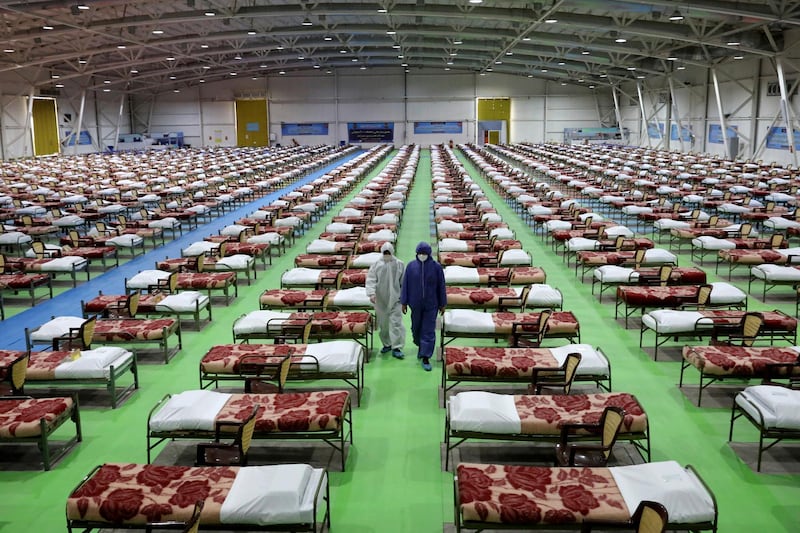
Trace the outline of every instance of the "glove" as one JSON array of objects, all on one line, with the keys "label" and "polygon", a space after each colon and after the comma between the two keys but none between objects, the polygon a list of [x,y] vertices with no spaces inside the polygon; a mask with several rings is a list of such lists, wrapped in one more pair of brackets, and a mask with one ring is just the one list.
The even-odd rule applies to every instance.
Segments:
[{"label": "glove", "polygon": [[373,304],[375,304],[376,300],[376,296],[375,295],[371,295],[369,298],[370,302]]}]

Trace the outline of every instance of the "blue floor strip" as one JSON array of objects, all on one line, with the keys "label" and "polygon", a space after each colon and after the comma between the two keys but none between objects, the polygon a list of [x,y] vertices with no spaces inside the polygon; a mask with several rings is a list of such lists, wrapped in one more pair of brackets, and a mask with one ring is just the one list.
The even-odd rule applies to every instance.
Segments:
[{"label": "blue floor strip", "polygon": [[[284,188],[269,194],[219,217],[190,231],[186,231],[179,237],[168,243],[98,275],[76,287],[65,291],[48,300],[8,318],[0,323],[3,349],[14,350],[26,350],[24,329],[37,327],[55,316],[81,316],[80,300],[87,301],[95,297],[100,290],[105,294],[124,294],[124,280],[133,276],[142,270],[153,269],[156,261],[169,257],[180,257],[182,250],[194,242],[202,240],[206,236],[218,234],[219,230],[250,214],[259,207],[268,204],[281,196],[317,179],[326,173],[340,166],[362,152],[356,152],[314,172]],[[85,273],[78,273],[78,279],[85,278]]]}]

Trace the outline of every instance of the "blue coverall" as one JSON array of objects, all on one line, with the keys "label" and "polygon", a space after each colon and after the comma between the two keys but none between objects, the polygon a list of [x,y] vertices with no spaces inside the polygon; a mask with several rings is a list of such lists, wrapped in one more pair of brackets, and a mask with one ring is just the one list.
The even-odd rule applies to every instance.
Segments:
[{"label": "blue coverall", "polygon": [[416,258],[407,265],[402,283],[400,303],[411,307],[411,329],[414,344],[419,347],[418,358],[424,359],[432,357],[435,345],[437,312],[446,306],[446,292],[444,272],[440,264],[431,258],[431,247],[427,243],[417,246],[417,254],[426,254],[430,257],[423,263]]}]

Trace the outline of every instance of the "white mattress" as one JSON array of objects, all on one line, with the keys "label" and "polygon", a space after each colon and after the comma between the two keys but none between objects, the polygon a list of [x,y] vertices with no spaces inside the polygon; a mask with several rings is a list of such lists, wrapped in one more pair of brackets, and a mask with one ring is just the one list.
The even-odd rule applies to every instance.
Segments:
[{"label": "white mattress", "polygon": [[345,223],[330,223],[325,228],[325,232],[332,233],[347,234],[353,232],[354,225]]},{"label": "white mattress", "polygon": [[603,354],[592,346],[588,344],[570,344],[563,346],[550,348],[550,353],[557,361],[562,366],[570,353],[577,353],[581,354],[581,360],[577,369],[577,375],[595,375],[606,376],[610,375],[610,366],[609,362]]},{"label": "white mattress", "polygon": [[251,244],[263,244],[278,245],[282,243],[284,239],[281,235],[275,232],[269,232],[265,233],[252,236],[247,239],[247,242]]},{"label": "white mattress", "polygon": [[441,233],[444,232],[454,232],[463,231],[465,225],[448,220],[443,220],[437,224],[437,232]]},{"label": "white mattress", "polygon": [[632,514],[640,502],[646,500],[659,502],[667,509],[670,524],[684,524],[714,521],[715,516],[714,501],[699,479],[691,472],[674,461],[665,461],[609,468],[612,475],[619,488],[628,508]]},{"label": "white mattress", "polygon": [[302,267],[293,268],[283,273],[281,280],[282,285],[290,286],[293,285],[303,285],[314,284],[319,281],[321,270]]},{"label": "white mattress", "polygon": [[712,289],[709,300],[711,304],[717,305],[736,304],[742,304],[746,302],[747,294],[732,284],[725,282],[711,282]]},{"label": "white mattress", "polygon": [[320,239],[314,239],[307,245],[306,249],[306,253],[313,254],[332,254],[336,252],[339,243],[332,241]]},{"label": "white mattress", "polygon": [[667,250],[660,248],[652,248],[645,251],[643,264],[668,263],[677,264],[678,260],[677,256]]},{"label": "white mattress", "polygon": [[126,281],[126,289],[147,289],[148,287],[156,285],[170,277],[171,273],[167,271],[155,270],[144,270],[138,273]]},{"label": "white mattress", "polygon": [[162,299],[155,306],[155,310],[163,312],[183,312],[181,313],[193,312],[198,309],[205,309],[209,304],[209,297],[198,291],[183,291],[178,293],[169,295]]},{"label": "white mattress", "polygon": [[567,250],[572,252],[583,251],[589,251],[596,250],[600,244],[598,240],[581,237],[573,237],[568,240],[565,246]]},{"label": "white mattress", "polygon": [[149,431],[158,431],[199,430],[210,431],[215,430],[215,422],[217,415],[231,396],[231,394],[205,390],[192,390],[179,393],[170,397],[149,420]]},{"label": "white mattress", "polygon": [[326,495],[327,477],[324,469],[315,469],[308,465],[294,464],[240,467],[232,486],[220,510],[220,521],[224,524],[239,524],[272,525],[315,522],[314,508],[322,509],[324,504],[322,498]]},{"label": "white mattress", "polygon": [[88,260],[84,258],[76,256],[69,256],[65,257],[54,258],[40,265],[40,271],[59,272],[70,272],[81,269],[88,264]]},{"label": "white mattress", "polygon": [[626,238],[630,238],[634,237],[634,232],[627,227],[618,225],[616,226],[606,227],[604,231],[606,236],[613,239],[619,236],[622,236]]},{"label": "white mattress", "polygon": [[727,239],[722,239],[710,236],[702,236],[692,239],[692,247],[710,250],[718,250],[735,249],[737,244]]},{"label": "white mattress", "polygon": [[250,312],[236,319],[233,325],[233,331],[235,335],[257,333],[266,333],[268,330],[268,325],[279,327],[284,320],[288,319],[291,313],[286,313],[264,310]]},{"label": "white mattress", "polygon": [[383,241],[396,242],[397,235],[392,231],[388,229],[384,229],[376,232],[370,233],[366,235],[366,241]]},{"label": "white mattress", "polygon": [[479,276],[477,268],[460,266],[446,266],[444,268],[445,284],[477,284],[479,281]]},{"label": "white mattress", "polygon": [[450,333],[491,333],[495,331],[495,328],[491,313],[487,313],[480,311],[465,309],[455,309],[444,312],[444,331]]},{"label": "white mattress", "polygon": [[639,274],[634,268],[622,267],[615,265],[604,265],[593,270],[593,277],[602,283],[621,283],[634,282],[638,280]]},{"label": "white mattress", "polygon": [[110,366],[121,367],[133,358],[133,353],[120,347],[101,346],[94,349],[80,351],[80,358],[74,359],[68,358],[54,369],[55,379],[94,379],[101,378],[108,379],[111,373]]},{"label": "white mattress", "polygon": [[[356,340],[337,340],[311,344],[306,347],[305,354],[312,356],[316,359],[320,372],[326,373],[348,372],[352,373],[357,372],[363,357],[363,348]],[[315,361],[310,357],[305,357],[300,361],[303,363]]]},{"label": "white mattress", "polygon": [[522,249],[511,249],[503,251],[500,262],[501,266],[521,265],[530,266],[532,260],[530,255]]},{"label": "white mattress", "polygon": [[220,243],[216,243],[207,241],[198,241],[189,245],[188,247],[181,250],[181,255],[185,257],[192,257],[207,254],[219,248]]},{"label": "white mattress", "polygon": [[751,269],[751,273],[755,278],[770,281],[795,281],[800,282],[800,269],[789,266],[776,265],[770,264],[764,264],[760,265],[754,266]]},{"label": "white mattress", "polygon": [[345,289],[341,289],[332,293],[333,297],[328,299],[333,306],[352,307],[371,307],[372,305],[366,291],[366,287],[361,286]]},{"label": "white mattress", "polygon": [[124,234],[108,239],[106,242],[111,245],[116,247],[129,248],[135,247],[141,245],[144,240],[142,237],[135,234]]},{"label": "white mattress", "polygon": [[245,254],[233,254],[235,255],[227,256],[214,262],[214,269],[227,271],[230,270],[247,270],[255,267],[255,258]]},{"label": "white mattress", "polygon": [[78,329],[87,319],[81,317],[71,316],[60,316],[55,317],[41,325],[36,330],[31,332],[30,339],[36,342],[50,342],[55,338],[67,335],[71,329]]},{"label": "white mattress", "polygon": [[666,309],[660,309],[645,313],[642,317],[642,324],[647,328],[655,331],[660,334],[677,333],[686,333],[696,331],[698,325],[709,327],[713,327],[713,321],[709,318],[704,318],[701,313],[694,311],[685,311]]},{"label": "white mattress", "polygon": [[[540,307],[561,307],[563,300],[563,296],[560,291],[546,284],[532,284],[525,304]],[[519,295],[523,289],[520,288],[515,288],[516,293]]]},{"label": "white mattress", "polygon": [[437,248],[439,252],[467,252],[469,249],[468,242],[464,240],[457,239],[451,238],[446,238],[439,240]]},{"label": "white mattress", "polygon": [[351,257],[350,266],[353,268],[369,268],[373,264],[381,260],[383,254],[379,252],[371,252],[364,254],[356,255]]},{"label": "white mattress", "polygon": [[473,431],[498,434],[519,434],[521,430],[521,422],[514,401],[514,396],[480,391],[469,391],[459,393],[449,398],[448,405],[451,429],[458,431]]},{"label": "white mattress", "polygon": [[792,390],[784,387],[772,385],[758,385],[748,387],[737,395],[735,399],[736,403],[756,420],[763,419],[764,427],[771,429],[793,429],[800,430],[800,390]]}]

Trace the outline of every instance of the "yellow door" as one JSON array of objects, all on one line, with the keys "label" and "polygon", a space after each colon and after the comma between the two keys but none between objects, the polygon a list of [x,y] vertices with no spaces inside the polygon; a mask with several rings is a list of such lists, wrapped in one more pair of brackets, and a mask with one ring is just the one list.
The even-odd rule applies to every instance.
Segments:
[{"label": "yellow door", "polygon": [[236,115],[237,145],[243,147],[249,147],[268,146],[269,142],[267,112],[267,103],[266,99],[250,99],[248,100],[236,100]]},{"label": "yellow door", "polygon": [[[505,124],[506,136],[510,140],[510,133],[511,102],[510,98],[501,97],[499,98],[479,98],[477,102],[477,118],[479,122],[490,122],[499,121]],[[499,131],[496,126],[487,128],[489,130],[498,130],[493,135],[490,131],[488,139],[489,143],[495,144],[500,142]]]},{"label": "yellow door", "polygon": [[500,142],[500,131],[496,130],[489,130],[488,133],[488,143],[491,144],[499,144]]},{"label": "yellow door", "polygon": [[32,121],[33,123],[32,132],[34,144],[34,156],[46,155],[59,153],[59,139],[56,112],[55,100],[50,98],[35,98],[33,102],[32,113]]}]

